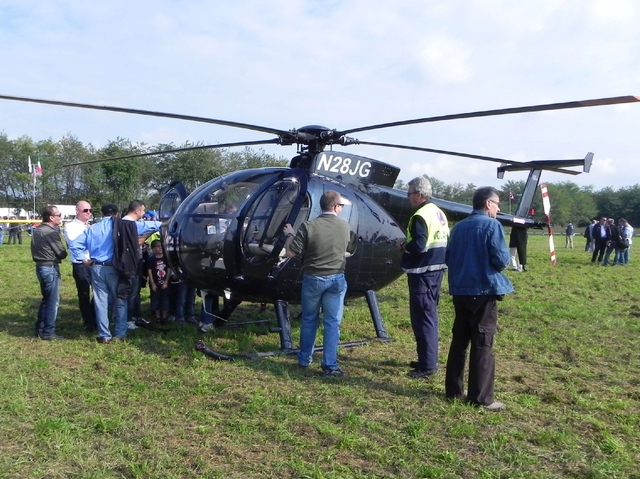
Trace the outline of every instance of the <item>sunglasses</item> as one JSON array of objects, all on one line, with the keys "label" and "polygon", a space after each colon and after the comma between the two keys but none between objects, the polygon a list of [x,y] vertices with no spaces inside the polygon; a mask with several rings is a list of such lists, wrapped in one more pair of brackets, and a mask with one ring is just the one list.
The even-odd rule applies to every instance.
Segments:
[{"label": "sunglasses", "polygon": [[55,214],[50,216],[56,217],[60,217],[63,215],[61,214]]},{"label": "sunglasses", "polygon": [[92,209],[90,208],[84,208],[86,209],[82,209],[81,212],[86,213],[92,213]]}]

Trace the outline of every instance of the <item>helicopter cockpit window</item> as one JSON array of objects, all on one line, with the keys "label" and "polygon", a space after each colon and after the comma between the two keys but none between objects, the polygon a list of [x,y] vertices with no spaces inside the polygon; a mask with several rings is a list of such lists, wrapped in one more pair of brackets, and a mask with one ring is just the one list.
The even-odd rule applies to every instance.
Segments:
[{"label": "helicopter cockpit window", "polygon": [[262,183],[258,181],[222,182],[218,181],[195,192],[185,205],[185,213],[190,219],[184,223],[181,234],[182,249],[183,253],[194,252],[190,254],[183,254],[183,261],[192,261],[191,270],[205,275],[212,270],[225,270],[223,255],[224,241],[230,239],[231,226],[236,219],[238,210],[251,194]]},{"label": "helicopter cockpit window", "polygon": [[[255,200],[245,220],[242,231],[242,248],[245,258],[254,263],[260,263],[272,254],[275,244],[282,234],[282,230],[292,210],[293,206],[300,194],[300,183],[289,177],[275,183],[263,193],[261,197]],[[297,218],[296,223],[306,218],[308,214],[308,200],[305,198],[305,203],[302,207],[301,211]],[[284,250],[279,253],[284,255]]]},{"label": "helicopter cockpit window", "polygon": [[164,195],[162,200],[159,206],[159,217],[161,221],[169,220],[173,215],[182,201],[180,194],[174,189],[172,189]]}]

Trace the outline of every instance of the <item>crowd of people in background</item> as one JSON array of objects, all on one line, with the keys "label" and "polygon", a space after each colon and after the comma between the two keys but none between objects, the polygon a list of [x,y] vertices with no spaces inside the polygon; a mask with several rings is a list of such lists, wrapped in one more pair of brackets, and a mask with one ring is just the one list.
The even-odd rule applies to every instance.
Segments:
[{"label": "crowd of people in background", "polygon": [[[634,229],[625,218],[620,218],[617,223],[614,218],[609,218],[603,217],[598,220],[592,220],[590,224],[585,228],[583,235],[586,241],[585,246],[585,252],[591,253],[591,263],[606,266],[610,265],[612,266],[625,265],[629,263],[630,248],[633,242]],[[567,236],[570,234],[567,228]]]},{"label": "crowd of people in background", "polygon": [[10,217],[5,216],[0,219],[0,245],[4,244],[4,236],[7,235],[8,237],[7,244],[22,244],[23,240],[22,235],[25,227],[19,223],[13,223],[9,221],[18,219],[14,216]]}]

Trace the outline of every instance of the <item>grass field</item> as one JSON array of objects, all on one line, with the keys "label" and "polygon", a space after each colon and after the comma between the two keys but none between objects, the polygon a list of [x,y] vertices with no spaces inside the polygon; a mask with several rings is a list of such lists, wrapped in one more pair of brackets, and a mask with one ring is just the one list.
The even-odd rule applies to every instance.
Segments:
[{"label": "grass field", "polygon": [[[172,326],[172,331],[163,334],[134,330],[126,343],[99,344],[82,332],[69,263],[63,264],[63,285],[57,332],[69,340],[49,343],[31,337],[40,293],[28,244],[0,247],[0,478],[59,478],[640,478],[640,303],[639,258],[632,250],[630,266],[605,268],[591,265],[580,237],[574,250],[558,249],[558,265],[550,266],[545,236],[531,236],[528,273],[507,272],[518,291],[501,302],[497,343],[496,399],[507,403],[507,410],[495,414],[444,398],[443,371],[430,380],[407,379],[408,362],[416,358],[409,320],[405,278],[377,294],[392,342],[340,350],[341,365],[349,375],[341,380],[322,380],[316,360],[310,371],[299,370],[292,356],[217,363],[194,350],[194,341],[202,338],[215,349],[232,352],[276,350],[280,341],[264,327],[222,330],[205,336],[188,327]],[[346,306],[342,339],[353,340],[374,335],[365,302],[357,299]],[[445,284],[440,309],[440,363],[444,370],[453,316]],[[276,319],[272,306],[260,314],[258,304],[240,306],[241,318]]]}]

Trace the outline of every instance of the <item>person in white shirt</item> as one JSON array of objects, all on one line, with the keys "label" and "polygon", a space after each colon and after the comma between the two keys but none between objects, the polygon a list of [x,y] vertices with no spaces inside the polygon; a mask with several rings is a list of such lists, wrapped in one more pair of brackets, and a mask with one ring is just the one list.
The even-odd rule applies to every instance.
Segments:
[{"label": "person in white shirt", "polygon": [[[83,321],[86,332],[92,332],[96,330],[95,313],[91,297],[91,266],[83,264],[83,260],[90,259],[88,250],[84,250],[83,252],[76,255],[70,253],[70,260],[72,264],[73,271],[73,275],[76,285],[80,311]],[[71,244],[74,240],[84,233],[89,226],[89,220],[92,215],[92,209],[90,203],[86,201],[79,201],[76,205],[76,216],[74,220],[64,225],[63,230],[67,246]]]},{"label": "person in white shirt", "polygon": [[621,229],[621,233],[623,237],[628,239],[628,247],[623,250],[622,257],[622,263],[620,263],[625,265],[629,263],[629,254],[631,247],[633,239],[634,229],[629,223],[626,219],[622,218],[620,221]]}]

